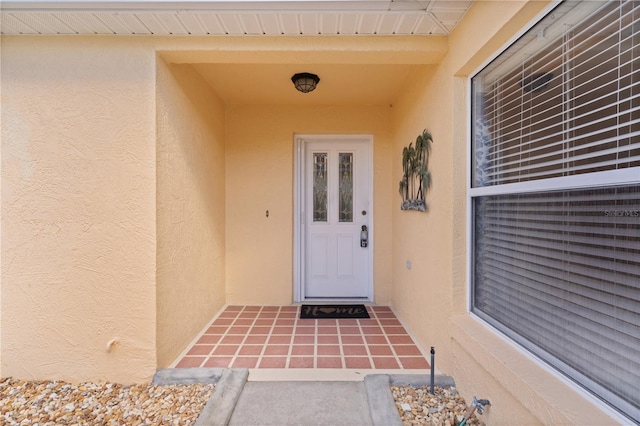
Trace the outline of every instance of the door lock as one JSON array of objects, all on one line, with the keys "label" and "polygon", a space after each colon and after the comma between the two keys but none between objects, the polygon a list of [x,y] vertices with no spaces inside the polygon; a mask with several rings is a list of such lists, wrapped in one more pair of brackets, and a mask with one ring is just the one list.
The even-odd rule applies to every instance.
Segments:
[{"label": "door lock", "polygon": [[368,245],[368,232],[367,227],[366,225],[362,225],[361,229],[360,242],[360,246],[364,248],[366,248]]}]

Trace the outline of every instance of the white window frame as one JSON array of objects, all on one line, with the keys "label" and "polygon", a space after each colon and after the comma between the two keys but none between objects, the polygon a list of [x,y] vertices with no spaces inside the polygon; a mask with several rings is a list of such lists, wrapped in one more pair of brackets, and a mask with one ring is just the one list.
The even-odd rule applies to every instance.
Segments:
[{"label": "white window frame", "polygon": [[466,254],[467,269],[466,278],[466,292],[467,296],[466,307],[467,314],[473,319],[555,378],[559,380],[621,424],[628,423],[630,419],[575,382],[483,319],[473,313],[473,272],[475,268],[474,257],[474,215],[473,210],[474,198],[491,195],[519,194],[555,190],[568,190],[603,187],[615,185],[640,185],[640,168],[636,167],[577,175],[482,187],[473,187],[472,182],[474,124],[473,120],[472,79],[488,65],[502,54],[519,39],[562,3],[562,0],[554,0],[533,19],[512,37],[469,75],[466,81],[466,106],[467,110],[466,141],[467,152],[466,157]]}]

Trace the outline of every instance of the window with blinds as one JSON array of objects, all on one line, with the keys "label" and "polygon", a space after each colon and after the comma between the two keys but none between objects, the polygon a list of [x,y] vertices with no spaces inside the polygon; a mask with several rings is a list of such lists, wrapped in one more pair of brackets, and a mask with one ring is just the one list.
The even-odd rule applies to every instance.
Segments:
[{"label": "window with blinds", "polygon": [[469,192],[473,209],[472,312],[637,423],[640,418],[640,1],[564,2],[472,78],[472,166]]}]

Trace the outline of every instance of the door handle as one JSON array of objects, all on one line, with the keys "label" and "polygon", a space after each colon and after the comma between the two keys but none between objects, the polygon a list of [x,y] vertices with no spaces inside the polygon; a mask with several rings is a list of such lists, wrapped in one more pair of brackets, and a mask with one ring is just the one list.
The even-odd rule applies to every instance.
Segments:
[{"label": "door handle", "polygon": [[360,242],[360,246],[364,248],[368,247],[368,230],[366,225],[362,225],[361,229]]}]

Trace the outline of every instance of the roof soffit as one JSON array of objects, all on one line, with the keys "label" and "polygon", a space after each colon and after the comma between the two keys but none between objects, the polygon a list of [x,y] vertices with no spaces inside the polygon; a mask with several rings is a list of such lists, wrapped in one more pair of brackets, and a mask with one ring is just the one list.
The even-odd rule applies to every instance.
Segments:
[{"label": "roof soffit", "polygon": [[229,0],[177,2],[173,1],[84,1],[16,0],[2,3],[0,18],[2,34],[89,35],[93,34],[114,35],[267,35],[449,35],[472,4],[473,0],[302,0],[256,1]]}]

